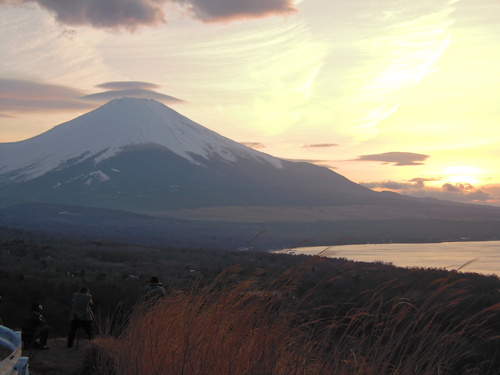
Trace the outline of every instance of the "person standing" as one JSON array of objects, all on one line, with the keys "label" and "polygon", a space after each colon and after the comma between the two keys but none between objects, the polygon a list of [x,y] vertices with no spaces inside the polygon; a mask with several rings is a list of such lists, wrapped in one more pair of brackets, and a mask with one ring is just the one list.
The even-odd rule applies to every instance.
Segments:
[{"label": "person standing", "polygon": [[81,326],[87,334],[90,341],[93,337],[91,308],[94,304],[89,289],[83,285],[79,292],[74,293],[72,300],[72,313],[70,330],[68,336],[67,347],[71,348],[73,344],[77,329]]}]

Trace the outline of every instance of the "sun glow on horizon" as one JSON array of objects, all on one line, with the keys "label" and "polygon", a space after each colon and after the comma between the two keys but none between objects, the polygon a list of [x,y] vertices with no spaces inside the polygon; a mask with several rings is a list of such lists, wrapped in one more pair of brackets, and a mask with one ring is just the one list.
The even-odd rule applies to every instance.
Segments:
[{"label": "sun glow on horizon", "polygon": [[445,180],[452,183],[466,183],[472,185],[477,184],[480,180],[479,176],[482,172],[482,170],[476,167],[468,166],[452,166],[445,168],[443,172]]}]

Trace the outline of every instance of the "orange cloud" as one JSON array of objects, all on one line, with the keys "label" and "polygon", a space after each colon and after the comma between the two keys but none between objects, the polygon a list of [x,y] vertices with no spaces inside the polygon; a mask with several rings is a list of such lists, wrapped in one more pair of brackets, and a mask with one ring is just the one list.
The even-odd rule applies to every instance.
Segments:
[{"label": "orange cloud", "polygon": [[314,144],[302,145],[301,148],[327,148],[334,147],[338,146],[338,144],[330,143],[325,143],[323,144]]},{"label": "orange cloud", "polygon": [[424,161],[430,156],[428,155],[406,152],[387,152],[387,153],[364,155],[359,156],[356,160],[355,158],[354,161],[378,161],[382,162],[386,164],[392,163],[393,165],[400,166],[423,165],[422,161]]}]

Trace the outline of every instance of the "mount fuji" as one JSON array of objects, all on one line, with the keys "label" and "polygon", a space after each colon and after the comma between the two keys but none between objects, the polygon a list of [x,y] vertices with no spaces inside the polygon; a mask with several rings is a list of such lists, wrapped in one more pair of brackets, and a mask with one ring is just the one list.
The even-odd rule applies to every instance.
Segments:
[{"label": "mount fuji", "polygon": [[[376,192],[361,186],[328,169],[307,163],[286,161],[255,150],[222,136],[192,121],[155,100],[121,98],[110,102],[95,110],[24,141],[0,144],[0,225],[19,227],[52,225],[62,231],[60,212],[77,211],[77,206],[86,211],[84,216],[64,216],[64,225],[74,225],[80,232],[86,224],[89,230],[111,233],[125,222],[133,222],[136,228],[143,222],[150,230],[152,217],[205,222],[232,223],[232,236],[248,223],[266,223],[266,228],[273,226],[274,233],[281,233],[281,238],[313,234],[320,241],[331,241],[324,236],[333,232],[333,228],[342,228],[340,235],[351,234],[359,237],[358,241],[392,240],[402,233],[409,234],[398,241],[427,241],[473,237],[480,239],[499,238],[500,209],[433,200],[417,199],[394,194]],[[105,209],[147,215],[147,219],[118,217],[113,211],[113,226],[103,219]],[[90,217],[92,209],[101,219],[98,229],[88,220],[84,226],[76,217]],[[198,224],[198,232],[215,233],[213,227],[202,229]],[[447,229],[438,235],[436,224]],[[189,228],[188,222],[176,227]],[[48,204],[56,208],[47,211]]]},{"label": "mount fuji", "polygon": [[160,103],[153,100],[123,98],[112,101],[98,109],[67,123],[57,126],[43,134],[25,141],[1,145],[2,159],[0,169],[2,176],[2,182],[19,182],[31,180],[51,171],[64,169],[71,165],[76,165],[90,158],[96,167],[103,161],[124,152],[128,148],[139,146],[151,147],[155,145],[171,152],[196,165],[202,165],[201,160],[208,160],[216,157],[229,163],[234,162],[241,158],[251,159],[272,165],[277,168],[282,168],[280,160],[256,151],[224,137],[199,125]]},{"label": "mount fuji", "polygon": [[249,205],[314,205],[351,203],[377,196],[375,192],[358,185],[327,169],[308,164],[285,161],[255,150],[224,137],[192,121],[155,100],[123,98],[112,101],[93,111],[28,140],[0,145],[0,187],[3,204],[28,201],[62,203],[145,212],[206,206]]}]

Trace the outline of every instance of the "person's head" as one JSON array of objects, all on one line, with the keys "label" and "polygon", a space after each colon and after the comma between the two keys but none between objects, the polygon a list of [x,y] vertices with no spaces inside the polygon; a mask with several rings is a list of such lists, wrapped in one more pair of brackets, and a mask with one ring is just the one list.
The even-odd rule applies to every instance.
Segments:
[{"label": "person's head", "polygon": [[43,309],[42,305],[38,304],[40,303],[35,302],[33,304],[32,302],[31,309],[37,312],[41,312]]},{"label": "person's head", "polygon": [[156,276],[152,276],[150,280],[150,283],[159,283],[159,278]]},{"label": "person's head", "polygon": [[80,293],[89,293],[89,291],[88,287],[84,286],[83,285],[80,289]]}]

